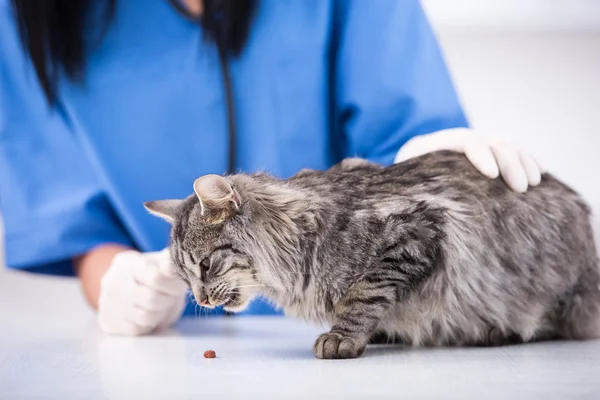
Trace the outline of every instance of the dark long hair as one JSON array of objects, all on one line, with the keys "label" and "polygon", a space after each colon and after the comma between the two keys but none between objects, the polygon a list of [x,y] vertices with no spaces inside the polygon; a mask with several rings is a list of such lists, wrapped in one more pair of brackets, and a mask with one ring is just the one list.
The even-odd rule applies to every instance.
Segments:
[{"label": "dark long hair", "polygon": [[[56,101],[59,72],[64,71],[68,78],[75,80],[83,80],[87,53],[91,44],[87,34],[90,30],[89,23],[100,24],[91,28],[103,30],[109,26],[113,18],[116,7],[116,0],[12,0],[12,6],[18,26],[21,41],[32,63],[44,94],[52,106]],[[247,39],[257,0],[204,0],[204,13],[200,21],[211,39],[220,41],[228,54],[237,55],[242,51]]]}]

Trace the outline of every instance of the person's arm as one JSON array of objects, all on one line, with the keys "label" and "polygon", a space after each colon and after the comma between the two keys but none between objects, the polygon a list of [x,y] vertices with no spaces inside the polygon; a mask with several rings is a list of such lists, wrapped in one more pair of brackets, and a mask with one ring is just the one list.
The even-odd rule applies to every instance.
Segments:
[{"label": "person's arm", "polygon": [[110,267],[115,256],[120,253],[127,250],[131,250],[130,248],[121,244],[114,244],[110,243],[96,247],[85,254],[74,259],[74,268],[76,273],[80,280],[83,292],[89,304],[96,310],[98,309],[98,301],[100,294],[102,278]]},{"label": "person's arm", "polygon": [[336,53],[336,91],[337,111],[348,146],[346,155],[364,157],[383,164],[402,161],[420,154],[445,149],[463,152],[482,173],[493,178],[500,172],[509,185],[516,191],[525,191],[529,182],[532,186],[540,182],[540,169],[533,159],[511,147],[489,138],[483,137],[468,129],[468,124],[435,36],[418,0],[379,0],[375,2],[356,0],[336,1],[339,24],[336,29],[338,47]]}]

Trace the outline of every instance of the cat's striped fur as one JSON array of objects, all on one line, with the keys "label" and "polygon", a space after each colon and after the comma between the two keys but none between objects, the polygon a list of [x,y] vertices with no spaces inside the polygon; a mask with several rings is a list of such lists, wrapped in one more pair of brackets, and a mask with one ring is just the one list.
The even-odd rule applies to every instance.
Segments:
[{"label": "cat's striped fur", "polygon": [[476,171],[462,154],[439,151],[386,168],[357,159],[349,159],[325,172],[304,171],[285,181],[265,175],[235,175],[224,178],[210,176],[195,182],[196,194],[183,201],[147,203],[149,210],[174,222],[171,249],[174,262],[182,277],[188,281],[198,301],[239,312],[258,293],[269,297],[289,315],[330,324],[332,329],[318,338],[313,349],[318,358],[349,358],[358,356],[373,337],[393,338],[411,345],[484,345],[552,338],[583,339],[600,337],[600,268],[590,223],[590,210],[576,193],[546,173],[540,185],[523,194],[512,192],[501,179],[489,180]]}]

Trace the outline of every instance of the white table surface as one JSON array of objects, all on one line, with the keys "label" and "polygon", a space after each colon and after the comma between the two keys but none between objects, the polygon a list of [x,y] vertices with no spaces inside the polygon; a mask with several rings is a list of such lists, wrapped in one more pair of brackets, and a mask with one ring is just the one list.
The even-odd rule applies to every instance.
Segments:
[{"label": "white table surface", "polygon": [[[544,343],[499,348],[437,349],[404,349],[392,347],[369,347],[361,359],[333,361],[316,360],[312,354],[312,343],[322,329],[297,321],[279,317],[263,318],[249,317],[193,318],[184,320],[173,330],[160,335],[138,338],[110,337],[101,333],[96,325],[93,313],[85,306],[75,281],[3,272],[0,276],[0,399],[138,399],[303,398],[379,398],[566,399],[577,398],[600,399],[600,342]],[[216,350],[217,359],[203,359],[203,352],[208,349]]]}]

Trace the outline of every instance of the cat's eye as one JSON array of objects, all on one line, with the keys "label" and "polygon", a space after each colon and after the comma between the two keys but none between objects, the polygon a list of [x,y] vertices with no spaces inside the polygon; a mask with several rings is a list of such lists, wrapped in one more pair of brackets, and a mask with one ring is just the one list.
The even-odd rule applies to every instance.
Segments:
[{"label": "cat's eye", "polygon": [[205,269],[205,270],[209,270],[210,268],[210,259],[209,257],[205,257],[200,263],[201,267]]}]

